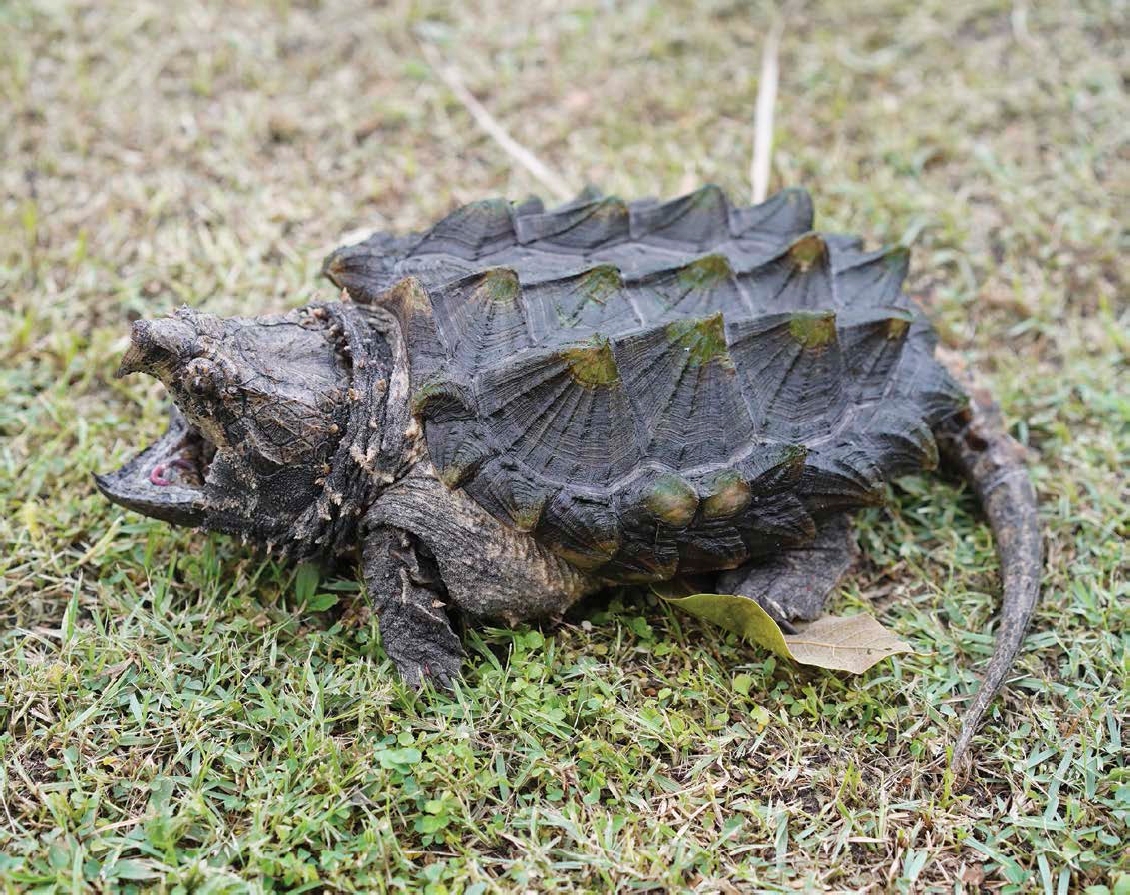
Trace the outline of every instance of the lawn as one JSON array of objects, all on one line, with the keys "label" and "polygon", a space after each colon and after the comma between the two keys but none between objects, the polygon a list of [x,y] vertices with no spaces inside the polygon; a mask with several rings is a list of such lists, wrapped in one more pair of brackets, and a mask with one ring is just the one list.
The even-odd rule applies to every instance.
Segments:
[{"label": "lawn", "polygon": [[[0,891],[661,891],[738,892],[772,890],[1130,892],[1130,713],[1127,561],[1130,443],[1128,268],[1130,12],[1112,2],[892,2],[794,4],[780,20],[768,5],[533,2],[446,7],[428,2],[98,2],[0,1],[0,657]],[[944,342],[979,369],[1029,453],[1048,539],[1044,598],[1009,686],[977,741],[976,772],[965,782],[946,774],[946,751],[990,648],[999,587],[989,531],[966,487],[942,476],[901,480],[886,507],[860,517],[861,566],[832,603],[836,612],[872,611],[917,648],[856,677],[797,667],[636,591],[587,602],[557,627],[466,630],[465,682],[454,695],[412,694],[396,681],[356,581],[278,565],[226,539],[175,529],[109,505],[90,481],[162,431],[165,399],[155,380],[112,378],[133,321],[187,304],[217,313],[274,312],[333,294],[318,272],[323,254],[358,228],[419,229],[462,201],[546,191],[475,123],[420,45],[432,45],[504,127],[574,188],[592,182],[619,196],[676,195],[709,181],[748,201],[752,126],[765,34],[782,22],[771,186],[806,185],[815,197],[820,229],[864,233],[873,244],[914,236],[910,287],[936,319]]]}]

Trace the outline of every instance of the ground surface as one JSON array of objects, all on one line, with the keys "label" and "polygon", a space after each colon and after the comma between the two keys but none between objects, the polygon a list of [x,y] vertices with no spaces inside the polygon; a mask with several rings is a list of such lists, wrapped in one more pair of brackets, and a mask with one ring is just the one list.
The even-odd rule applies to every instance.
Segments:
[{"label": "ground surface", "polygon": [[998,585],[989,534],[967,492],[941,479],[910,479],[860,525],[866,562],[835,603],[840,612],[872,609],[920,649],[854,678],[790,667],[638,594],[589,606],[558,629],[467,632],[466,684],[455,698],[413,696],[395,683],[355,584],[257,560],[226,540],[183,533],[108,505],[89,480],[162,430],[163,394],[150,379],[112,379],[132,319],[189,304],[221,313],[279,310],[331,292],[316,274],[324,251],[356,227],[418,228],[461,201],[539,189],[479,128],[429,67],[417,41],[433,42],[498,118],[575,186],[592,181],[621,196],[674,195],[710,180],[745,197],[760,51],[772,14],[737,3],[680,6],[493,3],[473,13],[399,1],[373,12],[367,3],[6,3],[0,4],[0,536],[0,889],[230,891],[284,889],[469,891],[587,889],[737,891],[765,888],[1130,891],[1126,556],[1130,405],[1115,377],[1126,377],[1128,168],[1128,15],[1124,3],[919,3],[828,4],[793,11],[782,36],[773,184],[806,184],[816,195],[820,227],[891,239],[917,233],[912,279],[945,337],[982,370],[1030,451],[1048,532],[1047,592],[1012,683],[980,740],[977,778],[960,787],[942,773],[962,702],[988,652]]}]

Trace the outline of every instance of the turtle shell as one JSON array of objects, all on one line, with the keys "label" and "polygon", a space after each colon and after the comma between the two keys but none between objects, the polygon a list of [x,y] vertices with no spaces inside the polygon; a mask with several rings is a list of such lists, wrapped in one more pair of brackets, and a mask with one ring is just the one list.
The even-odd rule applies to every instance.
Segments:
[{"label": "turtle shell", "polygon": [[329,256],[325,272],[355,300],[383,305],[399,319],[408,351],[413,411],[422,423],[432,464],[449,488],[463,488],[494,517],[533,536],[584,570],[608,582],[657,581],[676,574],[729,568],[812,540],[821,517],[881,501],[887,479],[937,465],[932,428],[965,405],[964,394],[935,359],[931,325],[901,290],[909,256],[904,248],[865,252],[857,239],[812,233],[812,203],[804,190],[786,190],[755,207],[734,207],[716,186],[667,202],[626,202],[591,191],[549,212],[537,201],[486,200],[462,207],[424,233],[400,238],[381,234]]}]

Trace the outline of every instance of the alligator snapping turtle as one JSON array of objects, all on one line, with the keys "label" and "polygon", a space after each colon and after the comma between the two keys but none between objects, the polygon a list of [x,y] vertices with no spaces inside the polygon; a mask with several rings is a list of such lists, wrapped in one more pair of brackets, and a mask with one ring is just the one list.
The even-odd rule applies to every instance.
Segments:
[{"label": "alligator snapping turtle", "polygon": [[782,624],[815,617],[851,560],[849,511],[882,501],[887,480],[949,460],[967,477],[989,516],[1001,563],[1004,597],[996,647],[954,753],[962,754],[1019,649],[1038,596],[1042,549],[1035,498],[1018,445],[1003,431],[991,399],[967,393],[936,358],[931,324],[901,290],[909,256],[903,248],[866,252],[859,239],[814,233],[811,201],[803,190],[789,189],[752,208],[733,207],[719,188],[708,186],[676,200],[624,202],[592,190],[549,212],[539,202],[479,201],[459,209],[421,235],[379,234],[330,254],[324,272],[343,292],[342,301],[312,305],[282,316],[222,319],[183,308],[166,319],[137,322],[118,375],[142,370],[163,380],[175,401],[168,433],[98,485],[109,499],[173,523],[238,534],[302,559],[357,552],[387,652],[406,681],[451,683],[464,656],[446,609],[507,621],[558,615],[582,596],[608,585],[665,581],[678,574],[718,572],[717,591],[753,597]]}]

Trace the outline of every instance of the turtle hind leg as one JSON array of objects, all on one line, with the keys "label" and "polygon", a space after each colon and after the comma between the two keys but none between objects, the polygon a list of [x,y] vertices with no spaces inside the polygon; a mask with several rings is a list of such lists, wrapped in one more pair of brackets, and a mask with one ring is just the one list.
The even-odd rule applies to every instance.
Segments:
[{"label": "turtle hind leg", "polygon": [[399,529],[381,526],[366,532],[362,553],[362,565],[367,587],[379,622],[382,644],[404,682],[418,689],[429,680],[441,688],[450,689],[459,676],[464,653],[460,640],[453,630],[445,610],[444,589],[433,559],[411,534]]},{"label": "turtle hind leg", "polygon": [[858,554],[848,515],[844,514],[827,519],[820,527],[814,540],[809,544],[784,551],[759,563],[726,572],[719,576],[716,586],[717,592],[745,596],[755,600],[774,618],[786,633],[796,633],[790,622],[795,619],[810,620],[820,617],[828,597],[856,561]]}]

